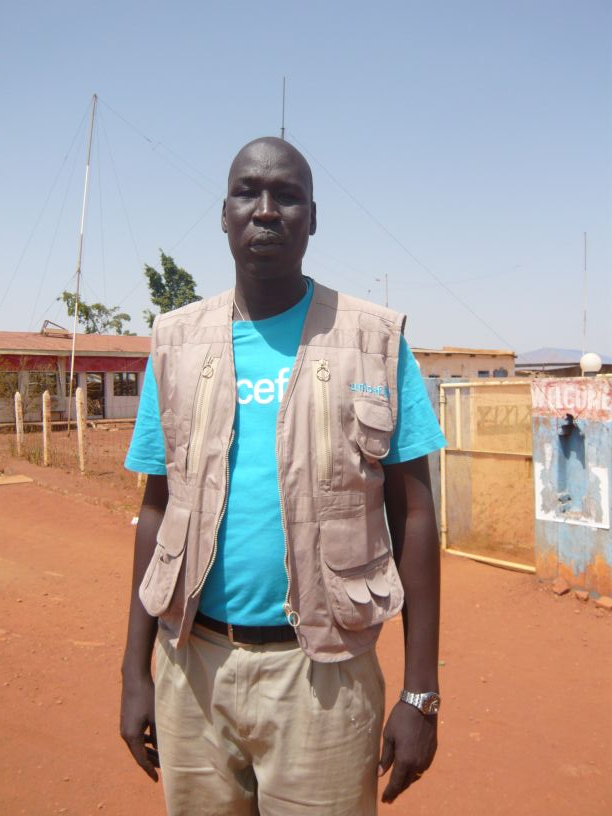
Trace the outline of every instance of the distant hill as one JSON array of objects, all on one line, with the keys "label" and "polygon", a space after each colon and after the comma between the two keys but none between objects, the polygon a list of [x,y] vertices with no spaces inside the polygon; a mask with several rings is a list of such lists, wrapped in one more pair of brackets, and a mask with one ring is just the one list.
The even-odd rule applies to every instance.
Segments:
[{"label": "distant hill", "polygon": [[[549,348],[545,347],[523,353],[517,356],[516,363],[517,368],[521,367],[556,366],[562,367],[565,366],[578,365],[582,354],[581,350],[571,349]],[[612,357],[600,354],[603,364],[612,364]]]}]

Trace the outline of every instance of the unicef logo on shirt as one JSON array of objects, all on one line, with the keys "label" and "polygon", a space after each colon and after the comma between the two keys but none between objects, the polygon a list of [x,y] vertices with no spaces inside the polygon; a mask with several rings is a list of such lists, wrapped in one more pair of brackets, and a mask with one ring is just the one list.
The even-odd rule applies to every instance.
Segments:
[{"label": "unicef logo on shirt", "polygon": [[280,369],[276,379],[262,378],[254,382],[247,378],[242,378],[237,381],[237,402],[241,405],[246,405],[254,402],[263,405],[269,404],[275,401],[281,403],[290,374],[290,367],[285,367]]}]

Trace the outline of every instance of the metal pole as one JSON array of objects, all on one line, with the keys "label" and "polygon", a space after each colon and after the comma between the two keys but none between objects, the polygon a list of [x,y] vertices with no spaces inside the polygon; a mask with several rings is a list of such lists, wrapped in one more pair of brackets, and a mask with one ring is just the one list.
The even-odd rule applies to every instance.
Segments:
[{"label": "metal pole", "polygon": [[582,355],[586,354],[586,341],[587,319],[587,233],[583,232],[583,239],[584,243],[583,250],[583,320],[582,343]]},{"label": "metal pole", "polygon": [[286,82],[285,77],[283,77],[282,96],[282,111],[281,134],[281,139],[285,140],[285,94]]},{"label": "metal pole", "polygon": [[[440,451],[440,483],[441,487],[440,502],[440,541],[442,550],[446,550],[448,546],[447,527],[447,471],[446,450],[444,446]],[[442,433],[446,435],[446,401],[447,401],[444,384],[440,382],[439,387],[439,400],[440,422]]]},{"label": "metal pole", "polygon": [[498,559],[462,551],[446,548],[446,554],[451,555],[468,558],[478,562],[520,572],[535,574],[536,570],[535,566]]},{"label": "metal pole", "polygon": [[87,158],[85,174],[83,202],[81,218],[79,244],[76,277],[76,295],[75,300],[71,357],[70,372],[68,406],[68,436],[70,436],[71,424],[71,414],[74,370],[75,360],[77,326],[78,322],[78,309],[80,292],[81,270],[82,257],[84,237],[84,230],[87,200],[88,186],[94,125],[96,108],[98,99],[97,94],[93,94],[92,108],[87,153]]}]

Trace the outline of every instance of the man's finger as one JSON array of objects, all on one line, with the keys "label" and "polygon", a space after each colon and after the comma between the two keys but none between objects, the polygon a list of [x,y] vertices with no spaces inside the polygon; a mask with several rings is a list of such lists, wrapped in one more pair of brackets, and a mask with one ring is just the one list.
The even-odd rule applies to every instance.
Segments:
[{"label": "man's finger", "polygon": [[159,758],[159,754],[157,750],[152,748],[147,747],[146,749],[148,758],[151,763],[155,768],[159,768],[160,766]]},{"label": "man's finger", "polygon": [[149,730],[145,735],[145,743],[151,744],[155,748],[157,748],[157,740],[156,727],[154,723],[150,723]]},{"label": "man's finger", "polygon": [[380,761],[377,769],[377,773],[379,777],[383,775],[387,772],[393,761],[394,755],[394,741],[385,737],[383,739],[383,746]]},{"label": "man's finger", "polygon": [[393,766],[389,782],[382,795],[382,801],[386,803],[391,802],[414,781],[414,770],[410,765],[404,764],[396,760]]},{"label": "man's finger", "polygon": [[153,781],[158,782],[158,775],[154,765],[148,756],[148,750],[153,750],[145,748],[143,734],[137,737],[129,738],[126,741],[129,749],[137,763]]}]

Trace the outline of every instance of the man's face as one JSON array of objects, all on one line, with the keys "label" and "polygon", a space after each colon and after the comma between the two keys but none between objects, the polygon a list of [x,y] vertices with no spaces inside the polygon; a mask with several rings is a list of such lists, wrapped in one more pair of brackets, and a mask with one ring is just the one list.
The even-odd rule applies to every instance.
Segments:
[{"label": "man's face", "polygon": [[312,182],[308,166],[303,158],[287,144],[277,140],[263,141],[251,143],[239,153],[232,165],[228,181],[228,194],[223,206],[222,227],[227,234],[231,251],[236,263],[237,271],[260,278],[276,278],[299,273],[310,235],[314,234],[316,227],[316,209],[312,197]]}]

